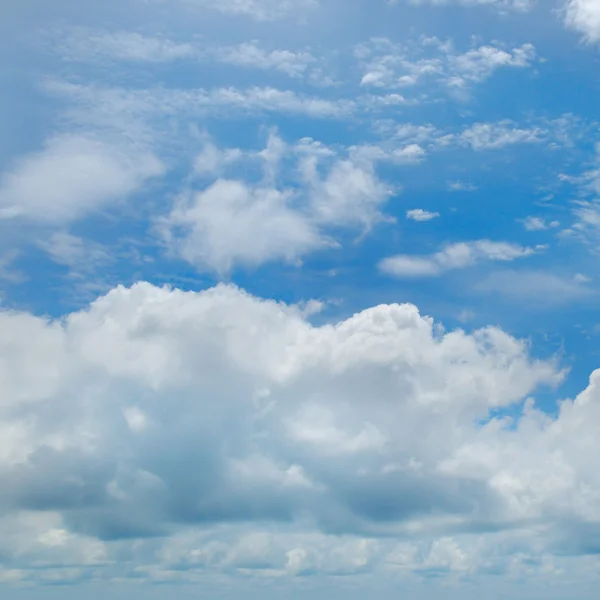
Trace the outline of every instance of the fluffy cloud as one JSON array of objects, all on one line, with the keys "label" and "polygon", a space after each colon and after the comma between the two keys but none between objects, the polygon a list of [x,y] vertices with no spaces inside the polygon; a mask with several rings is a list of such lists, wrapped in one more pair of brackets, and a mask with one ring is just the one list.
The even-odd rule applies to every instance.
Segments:
[{"label": "fluffy cloud", "polygon": [[424,222],[429,221],[436,218],[440,216],[440,214],[436,212],[432,212],[421,209],[413,209],[407,211],[406,215],[408,219],[420,222]]},{"label": "fluffy cloud", "polygon": [[565,5],[565,22],[571,28],[576,30],[582,34],[585,40],[592,43],[596,43],[600,41],[600,2],[597,0],[566,0]]},{"label": "fluffy cloud", "polygon": [[[586,438],[567,435],[595,422],[594,385],[574,404],[564,405],[558,424],[546,423],[530,406],[517,430],[505,430],[501,420],[482,428],[476,423],[492,410],[519,402],[541,384],[554,384],[562,378],[555,364],[528,358],[527,345],[492,327],[469,335],[459,331],[446,333],[410,305],[378,306],[335,325],[311,326],[302,308],[260,300],[227,285],[196,294],[139,284],[130,289],[117,288],[82,311],[54,323],[25,313],[2,313],[0,439],[0,479],[5,492],[0,509],[6,516],[18,511],[53,516],[38,547],[69,548],[69,539],[108,540],[175,534],[184,525],[311,519],[322,532],[355,533],[376,537],[383,533],[456,531],[530,519],[562,508],[565,518],[595,519],[593,494],[569,503],[579,481],[568,477],[550,488],[542,482],[566,471],[550,468],[547,451],[564,442],[564,462],[576,469],[581,481],[598,490],[595,470],[586,470],[576,449]],[[306,556],[294,551],[288,555],[289,569],[298,571]],[[527,461],[513,461],[522,446],[531,449]],[[91,556],[101,561],[102,550],[91,545]],[[532,499],[524,506],[521,493],[524,485]],[[248,565],[252,558],[238,558],[238,566]]]},{"label": "fluffy cloud", "polygon": [[427,256],[405,255],[397,255],[384,259],[379,266],[383,272],[396,277],[427,277],[439,275],[449,270],[466,268],[485,260],[494,261],[510,261],[533,254],[535,249],[504,242],[495,242],[488,240],[478,240],[471,242],[463,242],[446,245],[440,252]]},{"label": "fluffy cloud", "polygon": [[[274,133],[264,150],[257,153],[218,149],[209,141],[197,161],[197,167],[212,183],[197,193],[192,192],[180,199],[170,213],[158,223],[163,238],[173,252],[198,267],[226,274],[238,265],[254,267],[273,260],[297,262],[305,255],[320,248],[335,246],[335,230],[342,228],[358,228],[365,231],[385,218],[380,210],[394,192],[379,180],[369,153],[354,152],[350,158],[339,157],[336,153],[311,140],[303,140],[294,146],[287,145]],[[264,176],[257,181],[226,178],[210,179],[223,171],[229,162],[240,160],[245,155],[247,160],[260,160]],[[284,165],[291,157],[296,166],[291,176]],[[294,174],[298,172],[301,178],[294,180]]]},{"label": "fluffy cloud", "polygon": [[164,174],[165,168],[159,159],[150,152],[136,152],[135,148],[124,148],[80,135],[65,135],[49,139],[43,150],[27,157],[16,163],[12,170],[3,175],[0,185],[0,219],[23,218],[39,222],[54,223],[67,222],[88,214],[122,199],[136,191],[150,179]]},{"label": "fluffy cloud", "polygon": [[[316,572],[351,573],[381,565],[416,572],[434,569],[457,573],[507,567],[511,555],[534,556],[591,552],[600,522],[600,480],[593,458],[598,453],[599,375],[593,374],[589,388],[574,400],[562,403],[556,419],[537,411],[530,399],[521,411],[518,404],[542,384],[556,384],[563,376],[555,363],[529,358],[527,345],[496,329],[447,332],[409,305],[381,305],[333,325],[311,326],[303,308],[257,299],[231,286],[220,286],[197,294],[139,284],[129,289],[118,287],[83,310],[55,322],[17,312],[1,313],[0,481],[5,492],[0,507],[1,550],[14,570],[45,564],[105,570],[110,577],[119,555],[148,568],[145,577],[161,579],[174,569],[182,577],[198,568],[259,571],[276,576]],[[508,406],[520,416],[516,424],[490,414]],[[122,547],[127,539],[160,536],[153,542]],[[257,521],[273,523],[270,533],[256,526]]]}]

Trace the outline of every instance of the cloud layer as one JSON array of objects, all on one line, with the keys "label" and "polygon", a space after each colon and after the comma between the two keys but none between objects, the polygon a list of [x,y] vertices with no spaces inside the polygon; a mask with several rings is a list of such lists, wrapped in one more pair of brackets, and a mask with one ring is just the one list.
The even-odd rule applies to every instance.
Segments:
[{"label": "cloud layer", "polygon": [[[224,284],[197,294],[139,284],[130,289],[120,287],[58,323],[20,313],[2,313],[0,481],[5,492],[0,509],[3,514],[41,514],[54,523],[39,543],[60,553],[65,546],[60,537],[82,539],[97,560],[115,539],[181,536],[183,526],[258,522],[302,525],[303,534],[351,534],[374,540],[393,533],[416,540],[496,530],[529,532],[536,522],[544,529],[525,544],[543,541],[547,553],[566,551],[585,554],[595,543],[600,483],[593,457],[597,454],[598,375],[575,401],[563,403],[555,420],[536,410],[531,400],[519,405],[541,385],[555,385],[564,376],[554,362],[531,359],[527,345],[492,327],[471,334],[445,331],[410,305],[377,305],[335,325],[311,326],[306,310],[256,298]],[[310,555],[290,549],[287,565],[292,572],[311,568]],[[512,406],[519,418],[513,427],[509,420],[489,416]],[[256,556],[238,564],[251,567],[263,552],[252,543]],[[205,540],[202,553],[217,548]]]}]

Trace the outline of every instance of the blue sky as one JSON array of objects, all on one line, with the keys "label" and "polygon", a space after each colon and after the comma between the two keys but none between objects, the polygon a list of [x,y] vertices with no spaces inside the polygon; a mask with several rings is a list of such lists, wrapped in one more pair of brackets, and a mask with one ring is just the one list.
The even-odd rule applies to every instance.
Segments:
[{"label": "blue sky", "polygon": [[598,260],[600,237],[599,0],[109,0],[103,3],[27,0],[0,7],[0,447],[0,583],[4,598],[134,597],[279,598],[398,597],[492,597],[595,598],[600,550],[600,483],[594,458],[600,452]]}]

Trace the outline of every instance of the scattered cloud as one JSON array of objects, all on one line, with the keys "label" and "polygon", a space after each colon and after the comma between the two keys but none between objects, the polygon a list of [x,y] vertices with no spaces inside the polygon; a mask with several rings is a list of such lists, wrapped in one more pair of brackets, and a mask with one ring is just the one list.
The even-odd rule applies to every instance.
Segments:
[{"label": "scattered cloud", "polygon": [[560,222],[555,220],[553,221],[547,222],[544,218],[540,217],[528,216],[523,221],[524,228],[528,231],[537,231],[546,230],[550,228],[555,228],[560,226]]},{"label": "scattered cloud", "polygon": [[473,266],[482,261],[496,261],[507,262],[534,254],[536,249],[505,242],[496,242],[488,240],[478,240],[471,242],[464,242],[449,244],[440,251],[434,254],[425,256],[411,255],[398,255],[386,258],[378,265],[381,271],[392,276],[402,278],[439,276],[448,270],[461,269]]},{"label": "scattered cloud", "polygon": [[311,53],[305,51],[295,52],[287,50],[276,50],[268,51],[259,46],[257,42],[249,42],[235,46],[219,48],[216,52],[217,61],[243,67],[251,67],[266,70],[273,69],[284,73],[292,77],[301,77],[311,65],[318,61]]},{"label": "scattered cloud", "polygon": [[459,192],[461,191],[468,192],[472,192],[477,191],[478,187],[473,184],[468,182],[456,181],[448,182],[447,187],[449,191],[455,191]]},{"label": "scattered cloud", "polygon": [[[341,228],[357,228],[367,231],[376,223],[385,219],[380,210],[394,192],[377,177],[372,159],[364,155],[344,158],[314,141],[305,139],[294,145],[288,145],[275,134],[271,134],[266,148],[254,155],[238,150],[218,150],[209,140],[201,156],[202,173],[218,177],[224,161],[237,160],[244,155],[262,164],[263,178],[256,182],[218,178],[200,191],[184,194],[167,216],[158,220],[158,228],[165,243],[175,254],[200,268],[227,274],[236,266],[256,267],[266,262],[280,259],[297,264],[302,256],[319,249],[335,246],[335,230]],[[285,162],[291,159],[295,165],[294,172],[300,174],[296,184],[277,185],[278,181],[293,181],[289,174],[285,176]]]},{"label": "scattered cloud", "polygon": [[413,209],[407,211],[406,216],[409,219],[420,222],[425,222],[440,217],[440,214],[437,212],[431,212],[421,209]]},{"label": "scattered cloud", "polygon": [[[436,83],[451,91],[463,92],[490,77],[497,69],[505,67],[522,68],[531,66],[536,57],[536,50],[530,43],[508,51],[496,46],[482,46],[471,49],[463,53],[457,52],[450,41],[443,42],[437,38],[423,38],[416,48],[395,43],[385,38],[375,38],[368,44],[359,45],[355,52],[363,72],[360,85],[371,88],[394,89],[408,88],[427,81]],[[425,55],[417,58],[421,54]]]},{"label": "scattered cloud", "polygon": [[297,51],[265,48],[256,40],[233,45],[216,46],[195,40],[187,41],[175,41],[160,35],[148,35],[133,31],[104,31],[78,27],[64,30],[51,30],[45,33],[50,48],[64,60],[72,62],[95,62],[114,61],[120,63],[133,63],[158,64],[184,60],[197,63],[221,63],[246,68],[278,71],[292,77],[302,77],[311,65],[316,65],[318,59],[307,50]]},{"label": "scattered cloud", "polygon": [[[427,149],[436,150],[460,147],[465,147],[477,151],[498,150],[508,147],[521,144],[560,143],[562,139],[562,134],[555,138],[555,129],[550,126],[535,125],[529,126],[521,126],[509,119],[495,122],[479,122],[467,125],[458,131],[443,131],[431,124],[417,125],[406,123],[395,124],[385,133],[405,144],[419,144]],[[459,182],[449,183],[450,190],[457,190],[474,191],[470,185]]]}]

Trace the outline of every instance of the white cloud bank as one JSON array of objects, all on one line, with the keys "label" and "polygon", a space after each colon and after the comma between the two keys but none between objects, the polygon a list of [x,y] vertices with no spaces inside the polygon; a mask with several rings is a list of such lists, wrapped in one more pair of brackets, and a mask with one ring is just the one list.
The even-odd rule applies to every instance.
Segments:
[{"label": "white cloud bank", "polygon": [[[68,565],[112,572],[126,539],[159,536],[152,552],[137,555],[134,572],[175,569],[181,575],[214,568],[288,576],[306,572],[350,573],[392,564],[409,572],[438,567],[444,572],[469,572],[507,566],[517,551],[523,556],[591,553],[600,530],[600,476],[596,467],[600,405],[599,375],[593,374],[589,388],[574,400],[563,403],[556,419],[537,411],[531,401],[517,406],[541,385],[558,383],[563,375],[554,362],[532,359],[528,345],[492,327],[469,334],[444,331],[410,305],[379,305],[334,325],[312,326],[302,309],[256,298],[225,285],[198,293],[162,289],[143,283],[128,289],[118,287],[83,310],[56,322],[17,312],[0,312],[0,466],[2,547],[6,570],[16,569],[24,578],[33,564]],[[514,428],[506,418],[489,419],[494,410],[509,408],[521,418]],[[344,547],[343,539],[323,534],[351,534],[359,537]],[[271,523],[269,535],[259,535],[260,523]]]}]

